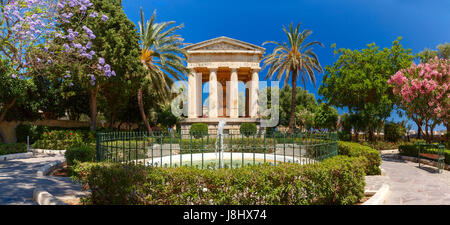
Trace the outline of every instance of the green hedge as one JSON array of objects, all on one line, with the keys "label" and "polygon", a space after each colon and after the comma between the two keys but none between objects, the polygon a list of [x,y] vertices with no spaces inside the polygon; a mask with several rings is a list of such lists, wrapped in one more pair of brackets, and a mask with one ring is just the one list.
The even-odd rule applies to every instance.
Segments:
[{"label": "green hedge", "polygon": [[379,151],[374,149],[367,146],[364,146],[360,144],[351,142],[345,142],[339,141],[338,144],[338,149],[339,155],[345,155],[353,157],[357,157],[362,156],[368,159],[368,163],[366,166],[366,174],[369,175],[380,175],[382,170],[378,167],[381,165],[381,156]]},{"label": "green hedge", "polygon": [[73,165],[75,160],[81,162],[87,162],[94,161],[96,154],[96,150],[89,144],[80,143],[76,143],[67,148],[65,152],[65,156],[67,163],[67,165],[71,166]]},{"label": "green hedge", "polygon": [[190,135],[192,135],[196,138],[202,138],[200,137],[208,135],[208,125],[204,123],[194,123],[196,124],[192,124],[189,133],[190,131]]},{"label": "green hedge", "polygon": [[0,155],[12,154],[19,153],[23,153],[27,152],[27,148],[26,144],[22,143],[16,143],[6,144],[0,143]]},{"label": "green hedge", "polygon": [[[414,145],[402,145],[398,148],[401,155],[407,156],[418,157],[418,145]],[[444,150],[445,162],[446,164],[450,165],[450,149],[446,149]],[[426,149],[421,151],[421,152],[426,153],[432,153],[437,154],[437,149]]]},{"label": "green hedge", "polygon": [[33,148],[44,149],[60,150],[64,150],[68,148],[70,146],[75,143],[79,143],[86,142],[83,140],[83,136],[79,131],[61,130],[54,130],[49,132],[45,132],[41,137],[41,138],[34,143],[32,145]]},{"label": "green hedge", "polygon": [[[65,132],[63,131],[71,132],[75,132],[80,135],[84,143],[95,143],[95,132],[90,131],[88,127],[67,128],[65,127],[53,127],[37,125],[21,124],[16,127],[17,142],[26,143],[28,135],[30,138],[30,144],[32,144],[39,140],[42,140],[43,136],[48,133],[54,131]],[[103,128],[99,128],[98,131],[103,131],[108,130]]]},{"label": "green hedge", "polygon": [[246,166],[241,168],[231,169],[205,170],[188,167],[169,168],[149,167],[128,164],[88,163],[78,164],[74,170],[76,179],[90,188],[91,194],[85,199],[83,203],[104,205],[113,204],[129,204],[198,205],[216,204],[247,205],[255,205],[278,204],[287,205],[298,204],[302,205],[321,204],[354,204],[359,202],[364,195],[364,166],[368,160],[362,157],[337,156],[316,164],[302,165],[292,163],[281,164],[277,166],[264,165]]},{"label": "green hedge", "polygon": [[253,123],[242,123],[240,126],[240,133],[246,137],[254,135],[257,133],[257,128],[255,124]]}]

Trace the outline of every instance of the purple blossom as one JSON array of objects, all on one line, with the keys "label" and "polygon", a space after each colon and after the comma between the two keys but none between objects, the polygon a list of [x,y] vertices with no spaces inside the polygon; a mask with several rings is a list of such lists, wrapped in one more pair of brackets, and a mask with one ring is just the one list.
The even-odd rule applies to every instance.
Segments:
[{"label": "purple blossom", "polygon": [[12,74],[11,76],[13,79],[17,78],[16,74]]},{"label": "purple blossom", "polygon": [[90,14],[89,17],[94,18],[98,16],[98,13],[96,12],[94,12]]},{"label": "purple blossom", "polygon": [[81,49],[82,47],[82,45],[78,43],[74,43],[76,44],[72,45],[76,48]]},{"label": "purple blossom", "polygon": [[107,63],[104,67],[105,72],[106,71],[110,71],[111,69],[110,65],[108,64]]},{"label": "purple blossom", "polygon": [[106,21],[110,18],[109,17],[103,14],[102,16],[102,20],[105,21]]},{"label": "purple blossom", "polygon": [[[99,64],[102,65],[106,62],[105,61],[104,58],[100,57],[99,60]],[[105,65],[105,67],[106,67],[106,66]]]}]

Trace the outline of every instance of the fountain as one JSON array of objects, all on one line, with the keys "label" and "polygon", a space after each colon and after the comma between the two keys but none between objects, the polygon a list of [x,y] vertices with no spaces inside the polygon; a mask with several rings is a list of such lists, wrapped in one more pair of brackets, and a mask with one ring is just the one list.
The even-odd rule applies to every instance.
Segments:
[{"label": "fountain", "polygon": [[215,149],[216,157],[216,161],[220,162],[217,164],[221,166],[219,167],[222,168],[224,167],[224,159],[223,154],[224,150],[223,145],[223,137],[224,139],[223,133],[223,129],[226,123],[227,122],[223,119],[219,121],[217,133],[216,144]]}]

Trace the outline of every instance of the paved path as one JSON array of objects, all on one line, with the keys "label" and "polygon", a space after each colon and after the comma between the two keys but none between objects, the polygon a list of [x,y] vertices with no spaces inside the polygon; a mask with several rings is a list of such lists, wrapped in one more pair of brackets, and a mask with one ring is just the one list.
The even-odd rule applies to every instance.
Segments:
[{"label": "paved path", "polygon": [[450,171],[445,170],[440,174],[437,173],[437,168],[421,164],[421,168],[418,167],[418,163],[407,161],[400,159],[394,155],[382,155],[383,160],[381,166],[384,170],[386,174],[391,193],[386,201],[386,204],[393,205],[404,205],[408,204],[417,205],[433,205],[437,204],[442,205],[450,205]]},{"label": "paved path", "polygon": [[82,195],[81,189],[80,185],[73,183],[70,178],[45,176],[43,177],[37,177],[36,173],[39,168],[51,162],[58,160],[63,160],[64,156],[56,156],[54,157],[40,157],[24,159],[18,159],[6,161],[0,161],[0,205],[6,205],[10,204],[14,205],[35,204],[32,199],[34,190],[36,186],[40,186],[55,196],[61,198],[65,196],[78,196]]}]

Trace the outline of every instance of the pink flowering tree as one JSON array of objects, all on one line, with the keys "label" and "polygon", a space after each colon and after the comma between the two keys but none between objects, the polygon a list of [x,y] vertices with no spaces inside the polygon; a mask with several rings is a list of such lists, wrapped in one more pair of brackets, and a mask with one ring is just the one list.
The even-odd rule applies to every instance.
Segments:
[{"label": "pink flowering tree", "polygon": [[[1,11],[0,22],[0,56],[7,59],[13,67],[12,70],[11,79],[29,80],[33,75],[35,71],[43,71],[50,67],[57,69],[45,75],[51,75],[53,79],[58,79],[63,81],[65,85],[73,85],[74,79],[83,80],[91,85],[91,95],[95,99],[99,88],[98,82],[116,75],[104,58],[91,49],[96,36],[88,24],[101,24],[109,19],[107,15],[99,13],[94,9],[90,0],[0,0]],[[91,114],[97,115],[96,100],[91,103]],[[11,107],[17,101],[13,98],[3,105]],[[81,69],[85,73],[83,77],[73,77],[74,72],[79,73]],[[95,130],[95,115],[94,118],[93,116]],[[2,112],[6,113],[6,107]]]},{"label": "pink flowering tree", "polygon": [[423,128],[426,141],[430,143],[433,138],[433,131],[436,125],[443,123],[447,128],[447,132],[449,127],[448,120],[449,122],[450,86],[450,60],[446,59],[440,59],[436,57],[426,63],[422,63],[418,65],[412,64],[409,68],[400,70],[389,79],[388,83],[393,86],[393,93],[400,98],[400,108],[404,109],[406,113],[418,126]]}]

